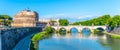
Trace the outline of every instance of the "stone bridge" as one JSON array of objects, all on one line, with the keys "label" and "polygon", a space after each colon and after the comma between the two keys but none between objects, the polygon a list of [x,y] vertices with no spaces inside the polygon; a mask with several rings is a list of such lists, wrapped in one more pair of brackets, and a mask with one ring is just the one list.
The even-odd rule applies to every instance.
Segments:
[{"label": "stone bridge", "polygon": [[84,28],[85,30],[85,28],[88,29],[93,33],[94,31],[94,29],[96,29],[100,28],[104,30],[105,32],[107,28],[107,26],[52,26],[52,28],[58,31],[61,29],[65,29],[66,31],[67,32],[71,30],[72,28],[76,28],[77,29],[80,34]]}]

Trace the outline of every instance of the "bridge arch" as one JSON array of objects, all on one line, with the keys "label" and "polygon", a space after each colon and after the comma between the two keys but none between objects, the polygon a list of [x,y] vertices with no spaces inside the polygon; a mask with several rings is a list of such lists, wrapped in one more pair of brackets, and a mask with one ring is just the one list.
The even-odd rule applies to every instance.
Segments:
[{"label": "bridge arch", "polygon": [[106,31],[107,27],[105,26],[98,26],[93,29],[96,29],[102,31]]},{"label": "bridge arch", "polygon": [[97,27],[99,28],[95,28],[100,31],[105,31],[105,29],[101,27]]},{"label": "bridge arch", "polygon": [[91,28],[85,27],[84,28],[83,27],[81,31],[83,31],[85,29],[91,32]]},{"label": "bridge arch", "polygon": [[[86,37],[89,37],[92,33],[92,32],[91,28],[87,27],[83,27],[85,28],[82,28],[82,35]],[[86,32],[87,32],[87,33],[86,34]]]},{"label": "bridge arch", "polygon": [[74,33],[72,32],[77,33],[78,33],[78,28],[74,27],[71,27],[70,29],[70,33]]},{"label": "bridge arch", "polygon": [[62,34],[66,34],[67,30],[65,27],[61,27],[60,29],[59,27],[59,33]]},{"label": "bridge arch", "polygon": [[59,27],[59,31],[61,29],[63,30],[66,30],[66,28],[62,27],[60,28]]}]

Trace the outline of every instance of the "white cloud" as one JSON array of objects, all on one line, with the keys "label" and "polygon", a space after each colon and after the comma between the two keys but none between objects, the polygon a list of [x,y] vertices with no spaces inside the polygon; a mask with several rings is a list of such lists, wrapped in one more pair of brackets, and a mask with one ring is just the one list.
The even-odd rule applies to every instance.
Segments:
[{"label": "white cloud", "polygon": [[68,16],[64,14],[53,14],[49,15],[42,16],[39,18],[68,18]]},{"label": "white cloud", "polygon": [[83,16],[79,16],[78,19],[89,19],[96,18],[98,16],[92,15],[85,15]]}]

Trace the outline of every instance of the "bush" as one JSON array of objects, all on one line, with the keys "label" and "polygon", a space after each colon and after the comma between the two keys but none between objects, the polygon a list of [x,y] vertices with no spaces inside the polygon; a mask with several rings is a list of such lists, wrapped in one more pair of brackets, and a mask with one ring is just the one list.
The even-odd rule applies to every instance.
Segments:
[{"label": "bush", "polygon": [[29,49],[33,50],[37,50],[38,46],[37,45],[39,40],[43,39],[45,36],[46,32],[40,32],[36,34],[32,37],[31,47],[30,45],[31,48]]},{"label": "bush", "polygon": [[52,27],[48,27],[44,30],[48,33],[53,33],[53,31]]},{"label": "bush", "polygon": [[59,33],[59,31],[57,30],[55,30],[55,33]]}]

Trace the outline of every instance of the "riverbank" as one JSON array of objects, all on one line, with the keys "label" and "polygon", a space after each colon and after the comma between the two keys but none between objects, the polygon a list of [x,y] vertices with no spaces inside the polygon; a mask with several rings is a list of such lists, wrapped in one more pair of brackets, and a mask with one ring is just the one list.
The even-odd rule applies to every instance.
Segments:
[{"label": "riverbank", "polygon": [[[120,39],[120,34],[110,33],[106,32],[102,32],[104,33],[111,36],[113,38],[115,38]],[[100,31],[95,29],[94,32],[95,33],[101,32]]]},{"label": "riverbank", "polygon": [[50,34],[51,36],[52,31],[53,33],[52,27],[48,27],[44,30],[46,31],[40,32],[34,35],[31,39],[30,50],[38,50],[38,45],[39,41],[47,37],[49,37]]},{"label": "riverbank", "polygon": [[109,35],[113,38],[115,38],[120,39],[120,35],[118,34],[110,33],[104,32],[104,33]]},{"label": "riverbank", "polygon": [[37,50],[38,49],[38,45],[37,47],[39,40],[41,40],[46,37],[47,33],[45,32],[40,32],[36,34],[32,37],[30,48],[30,50]]}]

